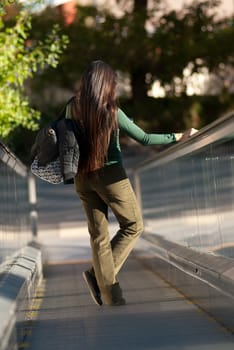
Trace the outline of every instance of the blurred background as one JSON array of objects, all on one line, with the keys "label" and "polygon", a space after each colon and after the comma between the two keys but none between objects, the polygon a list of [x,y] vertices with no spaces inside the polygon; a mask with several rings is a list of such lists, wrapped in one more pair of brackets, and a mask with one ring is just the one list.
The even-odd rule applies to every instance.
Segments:
[{"label": "blurred background", "polygon": [[30,149],[38,128],[56,117],[65,103],[77,91],[80,76],[91,60],[101,59],[107,62],[119,73],[119,104],[126,114],[145,130],[152,132],[168,132],[179,131],[192,127],[200,129],[234,107],[234,0],[185,1],[159,0],[74,0],[23,1],[4,0],[1,6],[0,49],[0,77],[1,81],[0,96],[0,137],[16,154],[26,164],[30,162]]}]

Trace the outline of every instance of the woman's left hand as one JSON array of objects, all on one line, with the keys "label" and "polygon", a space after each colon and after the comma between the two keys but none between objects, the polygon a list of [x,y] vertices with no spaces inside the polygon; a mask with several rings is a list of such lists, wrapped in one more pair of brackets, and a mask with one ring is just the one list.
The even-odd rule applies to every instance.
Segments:
[{"label": "woman's left hand", "polygon": [[200,130],[198,130],[194,128],[189,128],[191,129],[186,130],[183,134],[180,140],[183,141],[187,139],[199,131]]}]

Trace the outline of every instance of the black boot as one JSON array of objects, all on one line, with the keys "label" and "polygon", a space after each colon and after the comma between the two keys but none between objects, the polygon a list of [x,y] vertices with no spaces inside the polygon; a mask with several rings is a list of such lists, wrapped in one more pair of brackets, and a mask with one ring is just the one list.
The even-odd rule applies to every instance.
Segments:
[{"label": "black boot", "polygon": [[112,285],[110,290],[111,294],[112,302],[111,301],[110,305],[115,306],[125,305],[126,303],[126,302],[122,295],[122,288],[121,290],[120,286],[118,282]]},{"label": "black boot", "polygon": [[101,306],[103,303],[101,297],[101,293],[97,283],[97,281],[95,275],[90,271],[88,270],[83,272],[83,277],[88,287],[92,298],[96,304]]}]

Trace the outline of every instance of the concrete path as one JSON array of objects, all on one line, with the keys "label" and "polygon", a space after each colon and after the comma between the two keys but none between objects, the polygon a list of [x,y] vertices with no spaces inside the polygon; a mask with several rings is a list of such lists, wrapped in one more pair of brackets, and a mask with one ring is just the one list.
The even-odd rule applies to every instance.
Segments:
[{"label": "concrete path", "polygon": [[[25,336],[18,350],[28,349],[33,350],[101,350],[141,350],[145,349],[178,350],[234,350],[234,337],[224,330],[220,325],[203,313],[194,305],[190,303],[180,294],[152,272],[146,269],[140,258],[132,256],[125,265],[119,276],[119,280],[124,291],[124,295],[128,305],[117,307],[104,306],[100,307],[93,303],[82,277],[82,272],[90,266],[90,261],[86,259],[76,260],[72,244],[66,244],[60,251],[68,260],[55,260],[47,261],[44,270],[44,280],[39,288],[31,310],[21,310],[26,313],[28,320],[19,324],[19,332]],[[143,245],[139,239],[138,247]],[[68,259],[68,252],[70,252],[70,259]]]}]

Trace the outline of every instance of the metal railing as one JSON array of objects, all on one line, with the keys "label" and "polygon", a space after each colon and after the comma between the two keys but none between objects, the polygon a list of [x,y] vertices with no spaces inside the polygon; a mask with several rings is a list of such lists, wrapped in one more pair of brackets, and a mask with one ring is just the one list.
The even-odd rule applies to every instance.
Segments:
[{"label": "metal railing", "polygon": [[164,238],[169,241],[203,252],[234,258],[234,136],[234,113],[233,111],[204,128],[187,140],[179,143],[163,151],[154,158],[141,164],[134,169],[136,192],[142,208],[146,231]]},{"label": "metal railing", "polygon": [[0,191],[1,195],[0,206],[0,264],[7,261],[7,259],[12,257],[16,252],[30,241],[32,240],[32,222],[33,212],[35,213],[33,206],[35,202],[35,196],[33,196],[34,184],[34,180],[28,172],[27,168],[20,161],[5,145],[0,142]]}]

